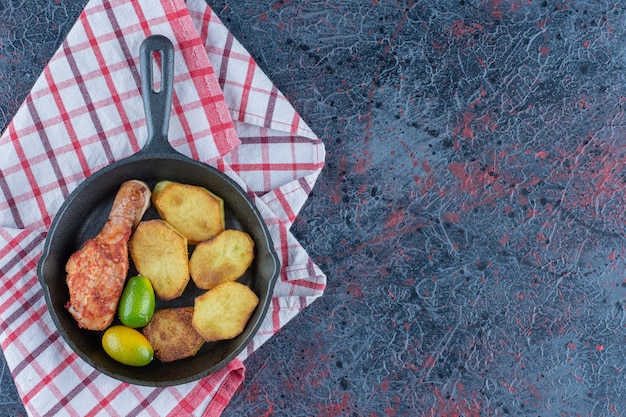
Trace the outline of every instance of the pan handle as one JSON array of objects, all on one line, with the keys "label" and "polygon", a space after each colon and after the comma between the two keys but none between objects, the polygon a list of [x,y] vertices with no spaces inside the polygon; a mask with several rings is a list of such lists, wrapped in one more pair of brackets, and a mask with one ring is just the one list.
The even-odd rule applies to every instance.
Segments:
[{"label": "pan handle", "polygon": [[[150,153],[175,152],[168,141],[168,132],[173,90],[174,66],[174,48],[171,42],[167,37],[160,35],[152,35],[143,41],[140,48],[140,63],[142,95],[146,117],[148,136],[147,142],[141,151],[143,153]],[[159,66],[161,71],[160,90],[155,90],[154,68],[155,64]]]}]

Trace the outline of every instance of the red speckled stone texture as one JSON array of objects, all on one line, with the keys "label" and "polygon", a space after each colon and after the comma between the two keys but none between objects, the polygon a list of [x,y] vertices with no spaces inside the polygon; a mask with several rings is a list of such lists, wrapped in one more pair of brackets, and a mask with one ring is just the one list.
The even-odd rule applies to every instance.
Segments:
[{"label": "red speckled stone texture", "polygon": [[[326,293],[246,360],[247,377],[223,416],[440,416],[626,416],[626,209],[626,4],[598,1],[323,1],[208,0],[217,13],[324,142],[328,153],[326,167],[292,230],[329,278]],[[5,127],[85,2],[38,0],[25,7],[0,5],[0,127]],[[13,415],[21,407],[8,371],[3,367],[0,415]]]}]

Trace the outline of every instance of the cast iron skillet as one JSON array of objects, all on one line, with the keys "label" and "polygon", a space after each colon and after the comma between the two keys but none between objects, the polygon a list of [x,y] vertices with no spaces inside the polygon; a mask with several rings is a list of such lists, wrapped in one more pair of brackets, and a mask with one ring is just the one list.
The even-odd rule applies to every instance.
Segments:
[{"label": "cast iron skillet", "polygon": [[[279,261],[265,223],[250,198],[234,181],[218,170],[180,154],[169,145],[167,136],[173,87],[174,51],[171,42],[163,36],[155,35],[145,39],[141,46],[142,93],[147,119],[148,141],[141,151],[127,158],[116,162],[94,173],[76,188],[61,206],[48,232],[42,256],[38,264],[38,278],[43,288],[47,305],[53,320],[64,339],[79,356],[96,369],[116,379],[139,385],[154,386],[171,386],[197,380],[222,368],[245,348],[257,331],[268,309],[279,270]],[[104,351],[101,345],[102,333],[80,329],[64,306],[70,297],[65,280],[65,265],[70,255],[98,233],[106,221],[116,193],[123,182],[132,179],[144,180],[152,188],[159,180],[169,180],[205,187],[224,199],[226,211],[226,227],[244,230],[253,238],[256,248],[255,260],[246,274],[239,281],[249,285],[260,298],[259,305],[249,321],[243,333],[234,339],[212,343],[206,343],[194,357],[163,364],[156,358],[146,367],[130,367],[114,361]],[[157,301],[157,308],[169,306],[193,306],[193,298],[202,293],[191,281],[180,298],[166,303]],[[154,90],[152,65],[156,50],[161,54],[162,80],[160,92]],[[153,207],[145,213],[144,219],[158,217]],[[131,261],[130,277],[136,273]]]}]

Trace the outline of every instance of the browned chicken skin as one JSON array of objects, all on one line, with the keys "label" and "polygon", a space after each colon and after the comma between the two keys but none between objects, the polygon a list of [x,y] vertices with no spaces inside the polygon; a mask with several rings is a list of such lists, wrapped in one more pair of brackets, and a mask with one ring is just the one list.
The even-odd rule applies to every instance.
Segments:
[{"label": "browned chicken skin", "polygon": [[134,228],[138,224],[150,203],[151,190],[144,182],[132,180],[122,184],[115,198],[108,220],[99,234],[85,243],[82,248],[72,255],[66,265],[66,280],[71,298],[65,306],[81,327],[91,330],[104,330],[110,325],[114,318],[129,268],[128,249],[128,241]]}]

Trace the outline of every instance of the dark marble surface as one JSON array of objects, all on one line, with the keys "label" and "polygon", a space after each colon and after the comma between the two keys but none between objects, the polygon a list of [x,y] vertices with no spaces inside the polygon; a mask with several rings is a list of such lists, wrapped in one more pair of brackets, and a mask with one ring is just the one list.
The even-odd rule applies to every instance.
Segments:
[{"label": "dark marble surface", "polygon": [[[427,1],[209,0],[213,8],[327,145],[327,166],[292,230],[328,276],[327,292],[248,359],[246,379],[223,416],[626,416],[626,210],[626,75],[626,8],[616,1]],[[0,128],[8,122],[86,1],[32,0],[27,7],[14,2],[0,4]],[[0,407],[2,416],[23,413],[8,370],[3,365]]]}]

